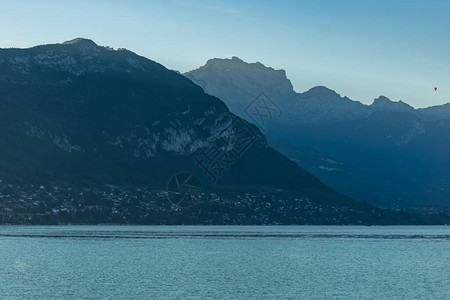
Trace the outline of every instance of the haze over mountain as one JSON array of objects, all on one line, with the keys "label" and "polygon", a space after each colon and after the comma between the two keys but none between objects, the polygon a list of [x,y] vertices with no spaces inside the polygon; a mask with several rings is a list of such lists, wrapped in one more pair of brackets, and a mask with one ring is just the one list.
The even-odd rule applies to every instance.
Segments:
[{"label": "haze over mountain", "polygon": [[[87,39],[76,39],[65,43],[39,46],[27,49],[0,49],[0,223],[112,223],[165,224],[383,224],[442,222],[436,219],[384,211],[356,201],[337,193],[269,146],[258,128],[233,115],[222,101],[205,93],[191,81],[159,64],[124,49],[117,50],[99,46]],[[199,187],[186,184],[188,191],[176,191],[176,196],[189,195],[190,205],[182,206],[171,203],[167,197],[173,181],[182,178],[186,173],[198,178]],[[211,149],[218,151],[221,158],[203,169],[200,159],[211,158]]]},{"label": "haze over mountain", "polygon": [[[275,70],[260,63],[247,63],[234,56],[232,59],[212,59],[198,69],[189,72],[184,75],[197,83],[208,93],[224,100],[232,112],[260,126],[264,129],[270,145],[282,152],[335,189],[356,199],[385,207],[400,207],[408,209],[450,209],[450,104],[420,109],[415,109],[403,101],[395,102],[384,96],[379,97],[369,106],[342,96],[330,89],[322,86],[315,87],[303,93],[295,93],[284,70]],[[268,107],[259,106],[257,115],[261,116],[264,111],[269,118],[263,122],[252,117],[248,110],[249,106],[255,105],[256,98],[263,91],[270,99],[272,111],[279,109],[282,113],[276,115],[267,112]]]},{"label": "haze over mountain", "polygon": [[416,110],[411,106],[401,101],[395,102],[384,96],[377,97],[371,105],[367,105],[340,95],[327,87],[321,86],[314,87],[303,93],[296,93],[291,82],[287,77],[285,70],[276,70],[259,62],[253,63],[247,63],[236,56],[229,59],[222,59],[216,58],[208,60],[204,66],[186,73],[184,75],[202,87],[208,94],[216,96],[225,101],[233,113],[241,115],[243,110],[259,93],[263,92],[285,108],[285,114],[295,114],[298,123],[312,123],[319,122],[350,120],[366,117],[376,111],[389,112],[410,112],[427,121],[433,121],[441,119],[450,119],[450,103],[439,106],[435,106]]}]

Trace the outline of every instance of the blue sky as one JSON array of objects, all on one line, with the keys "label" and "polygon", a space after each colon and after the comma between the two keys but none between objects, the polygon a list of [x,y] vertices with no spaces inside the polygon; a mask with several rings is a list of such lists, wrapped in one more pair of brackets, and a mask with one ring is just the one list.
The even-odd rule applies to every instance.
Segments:
[{"label": "blue sky", "polygon": [[396,101],[402,100],[416,107],[422,107],[450,102],[450,1],[380,0],[346,0],[276,1],[192,0],[118,1],[114,0],[78,1],[0,1],[0,47],[27,47],[39,44],[58,43],[78,37],[92,38],[97,44],[118,48],[122,47],[159,62],[169,68],[185,72],[203,65],[209,58],[237,56],[249,62],[259,61],[277,69],[285,69],[297,92],[302,92],[316,85],[324,85],[352,99],[370,104],[376,96],[384,95]]}]

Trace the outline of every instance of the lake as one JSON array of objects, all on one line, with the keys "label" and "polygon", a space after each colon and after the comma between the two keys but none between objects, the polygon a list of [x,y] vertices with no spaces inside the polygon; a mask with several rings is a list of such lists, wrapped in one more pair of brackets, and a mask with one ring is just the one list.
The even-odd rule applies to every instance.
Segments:
[{"label": "lake", "polygon": [[450,226],[388,226],[384,227],[334,226],[0,226],[0,299],[434,299],[450,299]]}]

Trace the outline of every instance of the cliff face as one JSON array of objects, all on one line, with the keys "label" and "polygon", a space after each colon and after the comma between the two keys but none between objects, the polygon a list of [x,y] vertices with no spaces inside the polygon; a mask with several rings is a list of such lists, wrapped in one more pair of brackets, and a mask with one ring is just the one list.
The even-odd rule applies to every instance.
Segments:
[{"label": "cliff face", "polygon": [[277,70],[265,66],[259,62],[253,63],[246,63],[235,56],[230,59],[211,59],[203,66],[198,69],[184,74],[184,75],[203,88],[206,93],[216,96],[225,101],[230,110],[239,115],[242,115],[245,108],[252,100],[262,92],[266,94],[270,97],[288,97],[294,93],[293,87],[284,70]]}]

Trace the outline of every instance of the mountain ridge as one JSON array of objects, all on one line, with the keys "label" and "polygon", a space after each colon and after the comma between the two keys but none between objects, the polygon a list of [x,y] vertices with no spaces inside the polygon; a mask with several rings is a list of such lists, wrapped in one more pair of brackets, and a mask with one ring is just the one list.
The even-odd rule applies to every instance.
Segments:
[{"label": "mountain ridge", "polygon": [[[216,72],[203,72],[199,69],[185,73],[186,76],[195,82],[196,78],[201,78],[203,90],[224,100],[234,113],[254,123],[264,130],[270,144],[341,193],[351,195],[353,198],[383,207],[428,210],[450,210],[450,187],[448,179],[450,175],[450,161],[446,153],[450,152],[449,136],[450,128],[450,105],[433,106],[428,108],[416,109],[402,101],[395,102],[384,96],[377,97],[370,105],[349,99],[324,86],[314,87],[303,93],[280,94],[274,89],[265,87],[260,75],[263,71],[251,73],[250,65],[241,60],[235,62],[240,65],[235,73],[242,69],[248,70],[237,76],[249,77],[237,82],[231,82],[226,78],[234,71],[223,72],[221,68],[216,68]],[[266,67],[264,77],[267,82],[273,74],[273,69]],[[265,92],[270,99],[257,99],[257,90]],[[246,82],[261,82],[260,86],[248,86]],[[282,111],[277,114],[270,113],[275,110]],[[216,58],[215,63],[220,64],[221,60]],[[254,114],[261,118],[252,118]],[[328,162],[333,160],[337,165]],[[253,108],[249,113],[248,107]]]},{"label": "mountain ridge", "polygon": [[[442,222],[436,219],[378,209],[365,203],[355,201],[333,190],[318,179],[267,145],[265,138],[257,127],[233,115],[221,100],[207,94],[191,81],[157,63],[126,50],[110,50],[83,39],[64,44],[43,45],[25,49],[0,49],[0,197],[0,222],[27,224],[106,223],[161,224],[393,224]],[[181,208],[168,197],[168,183],[170,179],[187,172],[198,177],[202,184],[201,193],[194,197],[199,204]],[[207,159],[210,148],[218,150],[222,160],[201,168],[200,159]],[[242,150],[243,137],[248,145]]]},{"label": "mountain ridge", "polygon": [[[319,86],[313,87],[307,91],[298,93],[294,91],[292,84],[286,75],[286,71],[282,69],[276,70],[259,62],[253,63],[248,63],[237,57],[233,56],[230,60],[226,58],[222,59],[218,58],[210,59],[205,65],[183,74],[188,78],[199,84],[206,92],[224,98],[239,98],[235,102],[227,101],[227,104],[237,109],[238,103],[248,101],[259,91],[263,91],[271,97],[277,98],[283,95],[284,99],[274,99],[281,102],[287,106],[286,111],[291,109],[290,101],[297,101],[291,99],[301,95],[311,98],[316,97],[316,100],[325,98],[329,98],[335,104],[348,105],[360,104],[360,108],[366,110],[365,112],[360,111],[353,117],[365,117],[376,111],[410,111],[427,120],[432,121],[441,118],[450,119],[450,109],[444,114],[433,113],[433,107],[438,107],[440,105],[423,108],[415,108],[408,104],[402,101],[392,101],[388,97],[380,95],[370,104],[364,104],[356,100],[352,100],[345,96],[342,97],[340,94],[333,90],[323,86]],[[255,81],[260,86],[248,85],[244,88],[242,84],[248,84],[243,80],[235,83],[235,90],[243,90],[252,91],[251,95],[236,94],[228,95],[223,91],[219,90],[215,87],[211,90],[201,76],[207,76],[204,70],[214,69],[215,73],[210,76],[209,80],[214,77],[217,76],[226,81],[229,76],[230,70],[226,70],[231,67],[235,67],[234,71],[243,72],[238,76],[256,77]],[[272,86],[280,85],[280,79],[282,83],[280,88],[275,90]],[[266,82],[271,82],[268,87]],[[340,120],[346,118],[337,118]],[[237,84],[241,84],[240,88]],[[250,99],[244,99],[246,97]]]}]

